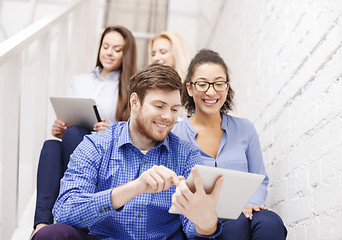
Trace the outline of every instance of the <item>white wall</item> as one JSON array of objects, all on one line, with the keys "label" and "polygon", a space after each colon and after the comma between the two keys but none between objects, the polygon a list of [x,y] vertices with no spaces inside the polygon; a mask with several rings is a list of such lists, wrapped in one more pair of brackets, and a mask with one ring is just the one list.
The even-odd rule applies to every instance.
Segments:
[{"label": "white wall", "polygon": [[197,21],[198,17],[198,10],[199,4],[198,6],[197,0],[184,0],[186,1],[178,0],[169,0],[169,9],[167,26],[167,30],[176,32],[182,36],[186,43],[188,47],[191,54],[195,54],[197,50],[197,38],[196,40],[198,29],[198,25]]},{"label": "white wall", "polygon": [[[236,93],[236,109],[233,114],[250,119],[255,124],[260,137],[265,164],[271,181],[269,186],[268,205],[280,214],[288,228],[288,240],[333,240],[342,239],[342,79],[342,1],[336,0],[279,1],[275,0],[236,0],[216,1],[200,0],[193,9],[197,9],[197,21],[184,19],[180,28],[185,39],[195,39],[195,48],[208,47],[220,52],[231,70],[232,86]],[[180,11],[182,4],[180,0],[170,1],[175,7],[171,8],[169,26],[174,26],[171,21]],[[189,36],[183,29],[188,29],[193,36]]]},{"label": "white wall", "polygon": [[[8,38],[21,30],[26,27],[30,24],[44,17],[54,13],[64,6],[66,2],[71,0],[62,0],[54,1],[52,0],[48,1],[26,0],[0,0],[0,26],[4,32],[0,31],[0,42],[7,38]],[[32,3],[36,2],[36,4]]]},{"label": "white wall", "polygon": [[[26,214],[28,208],[32,213],[35,206],[30,204],[35,187],[37,166],[40,150],[45,139],[50,137],[51,125],[55,117],[48,96],[65,95],[67,83],[73,75],[85,72],[89,72],[94,68],[96,57],[98,41],[101,29],[97,29],[97,16],[101,1],[84,0],[72,2],[73,8],[68,4],[64,4],[63,8],[56,7],[54,12],[46,12],[46,14],[35,16],[40,20],[20,33],[14,35],[3,43],[1,50],[0,77],[0,105],[1,110],[0,119],[0,136],[1,140],[0,163],[1,180],[0,193],[1,204],[0,217],[0,239],[9,239],[16,227],[21,229],[21,220]],[[28,226],[28,233],[24,236],[28,237],[32,229],[33,215],[26,222]],[[8,54],[3,55],[5,46],[13,48],[11,44],[17,47]],[[5,23],[12,22],[10,17]],[[14,23],[13,28],[18,26]],[[10,8],[6,11],[14,10]]]}]

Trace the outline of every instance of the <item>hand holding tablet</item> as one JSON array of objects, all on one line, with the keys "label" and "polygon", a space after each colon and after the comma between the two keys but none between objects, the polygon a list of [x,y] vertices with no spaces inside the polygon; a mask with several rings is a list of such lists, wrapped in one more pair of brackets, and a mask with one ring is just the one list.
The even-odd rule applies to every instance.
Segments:
[{"label": "hand holding tablet", "polygon": [[88,98],[63,97],[50,97],[50,99],[58,119],[62,120],[64,122],[69,126],[78,125],[86,128],[92,130],[95,123],[102,122],[96,106],[94,99]]},{"label": "hand holding tablet", "polygon": [[[203,187],[206,193],[210,193],[213,189],[215,181],[219,176],[223,176],[224,178],[220,196],[216,209],[217,217],[222,218],[233,219],[237,219],[246,205],[258,188],[262,182],[265,177],[264,175],[243,172],[220,168],[206,166],[200,165],[195,165],[198,171],[201,179]],[[191,172],[186,181],[187,184],[192,191],[195,191],[195,188]],[[180,214],[180,211],[176,207],[172,205],[169,210],[170,213]]]}]

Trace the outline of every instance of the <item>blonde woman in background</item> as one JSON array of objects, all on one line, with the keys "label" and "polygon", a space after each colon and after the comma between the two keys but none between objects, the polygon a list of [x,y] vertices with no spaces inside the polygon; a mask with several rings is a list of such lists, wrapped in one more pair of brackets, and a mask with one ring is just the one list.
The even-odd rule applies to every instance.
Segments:
[{"label": "blonde woman in background", "polygon": [[[190,62],[190,54],[188,50],[187,46],[185,42],[180,35],[174,32],[169,32],[165,31],[155,35],[150,42],[149,46],[150,58],[150,63],[166,65],[172,67],[180,76],[183,83],[186,76],[187,67]],[[179,115],[178,120],[182,120],[186,115],[186,110],[182,107],[179,111]]]},{"label": "blonde woman in background", "polygon": [[180,76],[183,82],[186,75],[186,71],[188,66],[190,62],[190,54],[185,42],[180,35],[174,32],[169,32],[165,31],[158,34],[154,36],[150,42],[149,48],[150,56],[150,63],[163,64],[171,67],[175,69]]}]

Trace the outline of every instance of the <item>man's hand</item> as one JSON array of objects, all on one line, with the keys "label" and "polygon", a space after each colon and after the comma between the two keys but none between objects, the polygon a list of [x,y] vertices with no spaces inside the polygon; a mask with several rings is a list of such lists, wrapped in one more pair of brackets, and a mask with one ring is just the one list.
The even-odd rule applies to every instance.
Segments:
[{"label": "man's hand", "polygon": [[52,135],[56,137],[61,139],[63,135],[64,132],[67,128],[66,124],[62,121],[58,119],[56,120],[55,121],[52,126]]},{"label": "man's hand", "polygon": [[253,214],[253,212],[258,212],[262,210],[270,210],[270,209],[263,205],[258,205],[260,206],[249,206],[245,207],[243,211],[242,212],[245,216],[247,219],[252,220]]},{"label": "man's hand", "polygon": [[146,193],[155,193],[167,190],[173,185],[177,185],[180,181],[184,180],[184,176],[179,176],[173,171],[161,165],[157,167],[156,165],[144,172],[136,179],[123,185],[117,187],[112,190],[111,195],[111,201],[114,209],[118,209],[121,207],[133,198],[141,194]]},{"label": "man's hand", "polygon": [[196,225],[195,227],[197,232],[202,235],[211,235],[215,233],[217,228],[217,223],[216,206],[218,202],[222,186],[223,180],[222,176],[217,179],[213,190],[211,193],[207,194],[204,189],[197,169],[194,167],[191,171],[194,179],[195,191],[196,192],[192,192],[188,187],[185,180],[180,181],[172,198],[172,204],[186,217]]},{"label": "man's hand", "polygon": [[181,180],[185,180],[183,176],[177,176],[177,174],[173,171],[169,169],[162,165],[158,166],[153,166],[153,167],[142,173],[140,177],[135,180],[139,185],[142,192],[140,193],[155,193],[167,190],[168,189],[173,185],[178,185]]}]

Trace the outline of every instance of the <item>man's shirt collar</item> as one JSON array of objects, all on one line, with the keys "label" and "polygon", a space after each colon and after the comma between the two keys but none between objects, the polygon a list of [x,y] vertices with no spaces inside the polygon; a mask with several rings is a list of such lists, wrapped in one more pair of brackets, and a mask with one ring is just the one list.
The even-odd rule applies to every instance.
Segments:
[{"label": "man's shirt collar", "polygon": [[[130,144],[137,148],[133,143],[130,136],[129,129],[129,124],[130,120],[129,118],[127,122],[125,122],[125,123],[122,130],[121,135],[118,139],[118,147],[120,147],[126,144]],[[165,139],[159,143],[154,147],[152,149],[154,148],[158,148],[164,145],[168,152],[169,151],[170,147],[169,135],[173,133],[169,133]]]}]

